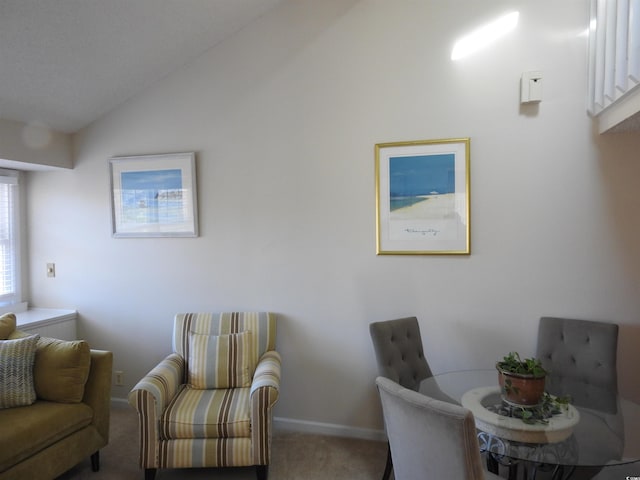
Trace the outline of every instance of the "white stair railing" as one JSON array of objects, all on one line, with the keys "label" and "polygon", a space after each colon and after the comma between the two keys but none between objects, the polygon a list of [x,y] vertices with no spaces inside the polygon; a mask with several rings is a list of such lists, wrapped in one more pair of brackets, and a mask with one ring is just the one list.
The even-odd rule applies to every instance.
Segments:
[{"label": "white stair railing", "polygon": [[[596,116],[632,99],[631,106],[625,106],[620,114],[626,118],[640,111],[640,49],[640,0],[591,0],[591,18],[589,36],[589,63],[588,110],[591,115]],[[611,127],[611,123],[618,120],[606,118],[605,130]]]}]

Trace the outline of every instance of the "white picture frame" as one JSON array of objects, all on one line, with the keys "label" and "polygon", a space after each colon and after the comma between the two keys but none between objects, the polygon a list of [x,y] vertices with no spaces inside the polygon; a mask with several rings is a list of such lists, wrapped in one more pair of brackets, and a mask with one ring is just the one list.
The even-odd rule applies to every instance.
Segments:
[{"label": "white picture frame", "polygon": [[151,237],[198,237],[197,198],[195,152],[168,154],[112,157],[109,162],[111,183],[112,234],[114,238]]}]

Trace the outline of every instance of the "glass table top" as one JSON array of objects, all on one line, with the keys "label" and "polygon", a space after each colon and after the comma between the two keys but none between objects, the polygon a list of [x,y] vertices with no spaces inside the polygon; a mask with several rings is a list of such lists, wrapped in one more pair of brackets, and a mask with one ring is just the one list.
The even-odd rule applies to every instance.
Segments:
[{"label": "glass table top", "polygon": [[472,411],[479,432],[478,437],[481,449],[500,456],[556,465],[577,466],[592,466],[619,465],[640,461],[640,405],[621,397],[614,392],[609,392],[590,386],[551,377],[547,379],[546,390],[552,395],[569,395],[571,400],[567,408],[552,416],[545,422],[524,423],[520,418],[512,418],[505,412],[513,406],[503,405],[498,384],[498,372],[494,369],[447,372],[421,381],[419,391],[428,396],[464,406]]}]

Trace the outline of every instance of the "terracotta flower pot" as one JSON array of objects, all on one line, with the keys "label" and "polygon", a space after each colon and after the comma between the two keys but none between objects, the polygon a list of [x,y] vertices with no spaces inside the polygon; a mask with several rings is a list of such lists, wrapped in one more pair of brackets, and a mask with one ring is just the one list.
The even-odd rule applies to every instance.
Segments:
[{"label": "terracotta flower pot", "polygon": [[503,399],[514,404],[528,406],[536,405],[540,403],[544,394],[545,380],[545,376],[537,377],[532,375],[518,374],[503,371],[498,369],[499,383]]}]

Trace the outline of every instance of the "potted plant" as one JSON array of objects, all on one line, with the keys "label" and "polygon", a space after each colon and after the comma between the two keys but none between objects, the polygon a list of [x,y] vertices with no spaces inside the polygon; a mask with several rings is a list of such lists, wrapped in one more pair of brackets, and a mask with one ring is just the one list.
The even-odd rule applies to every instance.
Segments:
[{"label": "potted plant", "polygon": [[542,366],[540,360],[532,358],[522,360],[517,352],[511,352],[501,360],[496,363],[496,368],[499,373],[499,382],[503,398],[506,401],[516,405],[532,406],[540,403],[544,395],[545,379],[547,372]]}]

